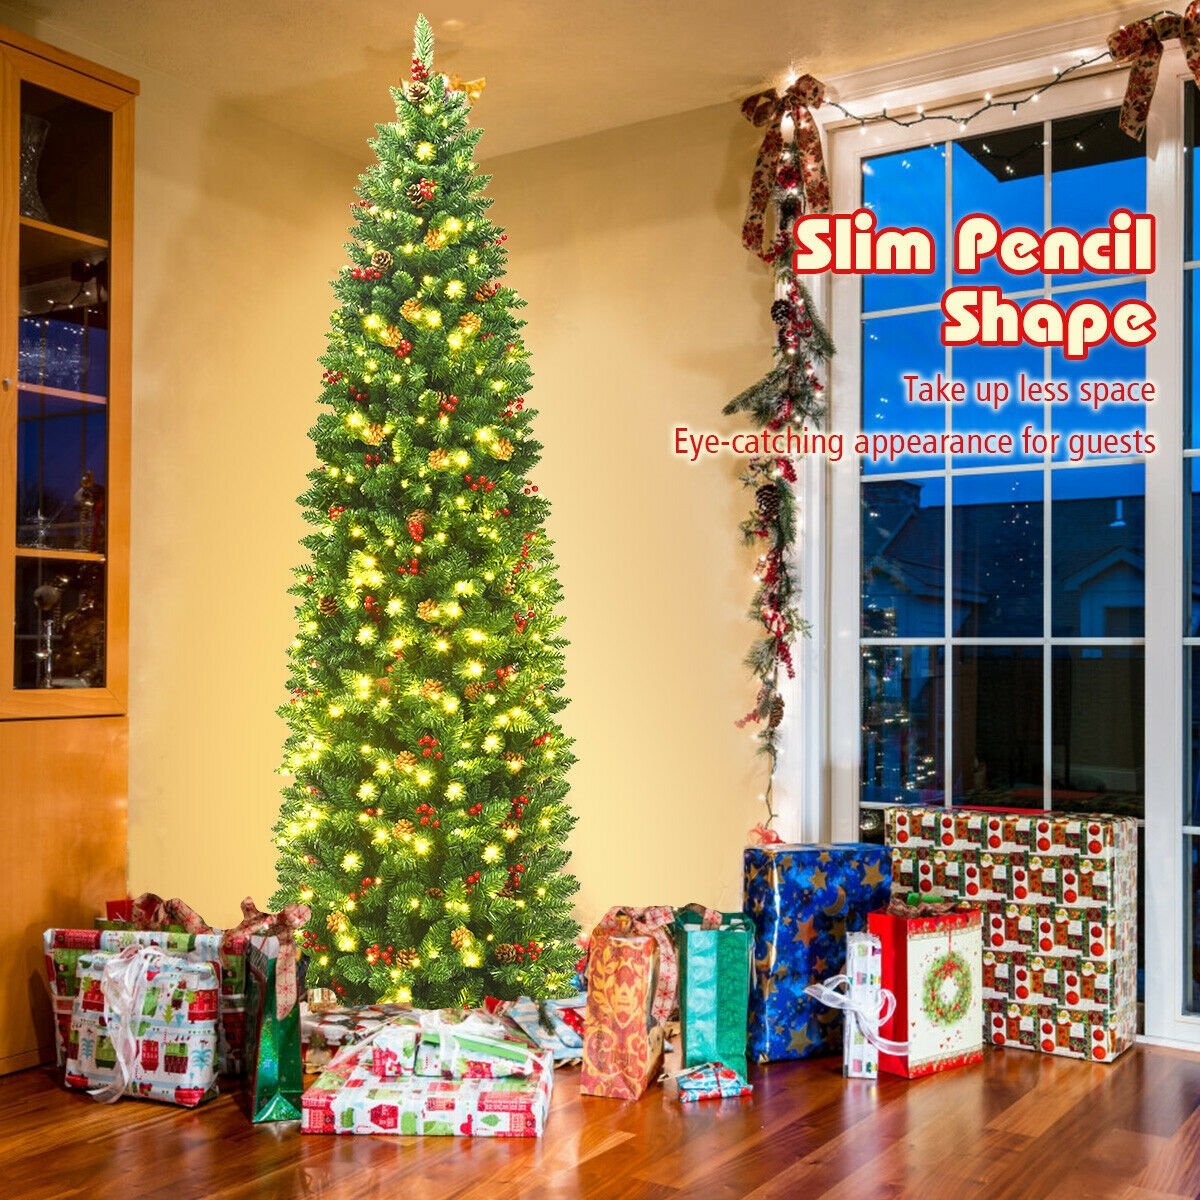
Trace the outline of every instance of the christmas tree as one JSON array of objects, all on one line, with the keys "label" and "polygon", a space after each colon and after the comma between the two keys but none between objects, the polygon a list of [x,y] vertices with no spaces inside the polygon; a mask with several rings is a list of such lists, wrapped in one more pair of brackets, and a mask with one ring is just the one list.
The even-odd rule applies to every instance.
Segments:
[{"label": "christmas tree", "polygon": [[371,143],[378,160],[360,178],[347,266],[333,284],[337,301],[324,364],[322,410],[310,432],[320,461],[300,502],[313,531],[302,540],[309,559],[296,573],[298,633],[291,646],[284,802],[276,831],[280,888],[273,902],[304,901],[314,914],[302,938],[310,957],[309,986],[329,986],[348,1001],[388,999],[429,1007],[479,1003],[484,996],[569,995],[576,953],[565,840],[573,824],[564,776],[574,758],[555,718],[563,707],[560,589],[545,523],[549,506],[528,474],[540,458],[525,397],[531,374],[515,314],[523,302],[504,284],[505,234],[492,223],[472,154],[481,132],[468,127],[470,101],[462,85],[432,71],[433,34],[423,16],[417,23],[411,81],[393,91],[397,116]]}]

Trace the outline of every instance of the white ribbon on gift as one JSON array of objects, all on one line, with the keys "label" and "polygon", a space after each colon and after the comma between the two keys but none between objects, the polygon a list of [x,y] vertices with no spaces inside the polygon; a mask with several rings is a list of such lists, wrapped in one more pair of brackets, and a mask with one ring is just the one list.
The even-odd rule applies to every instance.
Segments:
[{"label": "white ribbon on gift", "polygon": [[422,1031],[437,1032],[439,1044],[439,1069],[444,1076],[450,1072],[460,1036],[497,1036],[497,1028],[504,1029],[503,1023],[487,1014],[475,1012],[461,1020],[447,1020],[444,1014],[447,1010],[421,1010],[419,1018]]},{"label": "white ribbon on gift", "polygon": [[907,1055],[909,1048],[908,1041],[895,1041],[884,1037],[879,1033],[880,1028],[892,1015],[896,1006],[896,998],[890,990],[885,988],[878,989],[874,1011],[868,1001],[849,996],[850,978],[844,974],[829,978],[823,983],[814,984],[805,988],[804,992],[826,1006],[841,1010],[854,1019],[867,1041],[883,1053],[899,1056]]},{"label": "white ribbon on gift", "polygon": [[113,1045],[116,1059],[114,1078],[108,1083],[89,1090],[89,1094],[101,1102],[112,1103],[120,1099],[133,1079],[139,1052],[134,1026],[141,1020],[148,983],[147,974],[167,956],[160,947],[134,945],[109,958],[103,965],[101,987],[104,999],[104,1020],[106,1033]]}]

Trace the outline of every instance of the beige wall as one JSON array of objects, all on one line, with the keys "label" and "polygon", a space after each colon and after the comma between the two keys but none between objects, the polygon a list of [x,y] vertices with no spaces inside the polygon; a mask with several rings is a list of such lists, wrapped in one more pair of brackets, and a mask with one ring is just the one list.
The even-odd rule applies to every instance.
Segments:
[{"label": "beige wall", "polygon": [[[769,278],[739,246],[738,227],[756,135],[731,104],[492,160],[496,218],[510,232],[511,281],[525,297],[544,462],[537,480],[554,505],[550,534],[558,541],[570,642],[566,728],[576,737],[574,870],[581,880],[579,915],[587,925],[610,904],[697,901],[738,908],[744,830],[759,818],[760,761],[733,722],[754,694],[740,661],[749,643],[750,564],[735,531],[745,505],[731,461],[690,467],[669,452],[674,424],[722,429],[721,405],[769,365]],[[273,711],[284,695],[284,649],[292,631],[290,572],[302,527],[294,502],[312,458],[305,432],[316,412],[320,353],[331,303],[327,282],[342,260],[351,188],[368,150],[354,145],[345,159],[220,107],[106,55],[104,61],[143,78],[138,116],[129,885],[185,897],[215,922],[229,922],[247,892],[263,903],[274,885],[270,830],[279,801],[275,767],[284,729]],[[90,47],[24,26],[83,55]]]}]

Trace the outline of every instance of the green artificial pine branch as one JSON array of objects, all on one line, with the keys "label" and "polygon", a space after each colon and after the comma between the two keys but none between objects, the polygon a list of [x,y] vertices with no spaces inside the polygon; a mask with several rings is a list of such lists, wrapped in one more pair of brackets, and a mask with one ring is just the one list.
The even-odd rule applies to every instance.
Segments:
[{"label": "green artificial pine branch", "polygon": [[378,159],[360,178],[346,266],[337,279],[319,413],[310,431],[319,460],[299,501],[309,528],[295,582],[297,633],[291,648],[283,772],[288,780],[276,833],[280,887],[273,903],[306,902],[314,914],[303,935],[312,986],[330,986],[348,1001],[399,1000],[429,1007],[480,1003],[485,996],[546,998],[570,994],[576,951],[565,841],[575,821],[566,802],[572,743],[555,719],[565,705],[559,583],[546,523],[549,507],[530,476],[540,452],[525,399],[531,378],[515,293],[505,285],[505,235],[491,220],[472,156],[480,132],[468,128],[469,101],[432,70],[433,34],[423,16],[417,22],[412,80],[394,91],[397,118],[371,142]]}]

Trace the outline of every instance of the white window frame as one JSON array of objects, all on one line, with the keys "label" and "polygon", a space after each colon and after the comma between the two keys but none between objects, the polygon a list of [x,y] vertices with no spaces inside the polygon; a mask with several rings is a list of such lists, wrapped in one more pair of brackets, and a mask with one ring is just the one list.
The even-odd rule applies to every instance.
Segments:
[{"label": "white window frame", "polygon": [[[1147,207],[1159,220],[1158,271],[1146,281],[1147,297],[1159,315],[1156,338],[1147,349],[1146,374],[1157,381],[1161,398],[1147,413],[1159,450],[1146,464],[1146,679],[1145,750],[1145,926],[1147,930],[1144,1026],[1148,1040],[1191,1045],[1200,1044],[1200,1016],[1183,1013],[1185,913],[1183,623],[1183,343],[1184,81],[1190,77],[1179,48],[1170,45],[1164,55],[1147,132]],[[803,462],[799,498],[805,522],[798,558],[804,590],[802,605],[814,632],[797,657],[801,682],[785,717],[785,757],[781,765],[781,833],[857,841],[860,737],[859,599],[860,595],[859,463],[848,457],[839,464]],[[1111,16],[1063,25],[832,83],[831,92],[857,112],[907,112],[967,109],[986,90],[998,97],[1042,83],[1055,72],[1098,53],[1118,19]],[[834,276],[813,288],[829,318],[837,350],[830,373],[828,427],[850,438],[859,428],[862,290],[854,277]],[[964,135],[939,123],[903,130],[882,122],[861,128],[822,112],[835,212],[859,207],[862,158]],[[1128,72],[1108,67],[1082,72],[1018,111],[996,110],[973,122],[966,136],[1120,104]]]}]

